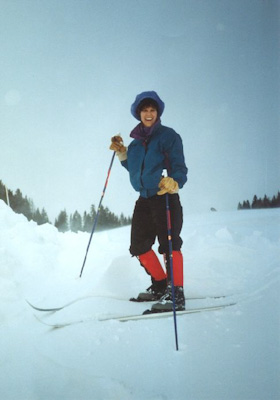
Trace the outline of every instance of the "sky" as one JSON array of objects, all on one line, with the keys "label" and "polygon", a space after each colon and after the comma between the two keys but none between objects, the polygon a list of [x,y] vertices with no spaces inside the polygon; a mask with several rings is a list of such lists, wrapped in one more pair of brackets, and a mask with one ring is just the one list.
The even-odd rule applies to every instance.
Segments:
[{"label": "sky", "polygon": [[[130,107],[139,92],[155,89],[166,105],[161,124],[174,128],[183,138],[185,160],[189,170],[188,181],[180,193],[185,214],[209,211],[211,207],[224,211],[236,209],[239,201],[276,194],[280,188],[279,97],[279,72],[280,2],[273,0],[99,0],[0,0],[0,147],[0,179],[13,191],[18,188],[40,208],[44,207],[52,222],[64,208],[68,213],[89,211],[92,204],[98,205],[106,179],[112,153],[109,149],[110,138],[120,132],[127,146],[131,141],[129,134],[138,122],[130,113]],[[103,203],[117,214],[131,215],[138,195],[130,185],[127,172],[115,158]]]}]

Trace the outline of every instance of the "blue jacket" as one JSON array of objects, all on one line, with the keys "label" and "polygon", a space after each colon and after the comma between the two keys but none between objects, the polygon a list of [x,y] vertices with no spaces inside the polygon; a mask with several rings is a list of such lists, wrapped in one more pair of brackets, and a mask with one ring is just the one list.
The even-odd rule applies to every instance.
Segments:
[{"label": "blue jacket", "polygon": [[171,128],[163,126],[159,123],[155,127],[151,135],[146,141],[142,139],[134,139],[128,147],[127,154],[127,160],[122,161],[122,165],[129,171],[130,181],[134,189],[139,192],[141,197],[147,198],[155,195],[159,190],[158,186],[164,169],[168,169],[168,175],[178,182],[180,189],[186,183],[188,170],[185,164],[181,137]]}]

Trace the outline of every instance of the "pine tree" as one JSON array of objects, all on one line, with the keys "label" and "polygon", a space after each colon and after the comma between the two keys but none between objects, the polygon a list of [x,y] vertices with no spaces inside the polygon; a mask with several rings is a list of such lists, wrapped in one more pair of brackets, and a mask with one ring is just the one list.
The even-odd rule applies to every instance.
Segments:
[{"label": "pine tree", "polygon": [[18,188],[15,193],[14,195],[13,192],[10,198],[10,204],[12,209],[17,213],[22,213],[23,207],[23,197],[21,192]]},{"label": "pine tree", "polygon": [[276,208],[276,207],[280,207],[280,192],[278,192],[277,197],[275,196],[274,195],[271,201],[271,207]]},{"label": "pine tree", "polygon": [[97,214],[96,210],[94,205],[92,205],[90,211],[90,216],[93,224],[93,220],[94,221]]},{"label": "pine tree", "polygon": [[82,231],[82,218],[78,211],[75,211],[73,215],[70,216],[70,230],[73,232],[77,233],[78,231]]},{"label": "pine tree", "polygon": [[43,208],[41,212],[41,222],[42,224],[49,223],[50,223],[46,210]]},{"label": "pine tree", "polygon": [[83,215],[83,225],[82,225],[84,233],[85,232],[91,232],[93,225],[93,221],[90,214],[89,214],[85,211]]},{"label": "pine tree", "polygon": [[262,200],[258,198],[257,198],[256,194],[253,199],[252,205],[252,209],[258,209],[262,208]]},{"label": "pine tree", "polygon": [[6,190],[4,185],[0,179],[0,199],[6,202]]},{"label": "pine tree", "polygon": [[262,203],[262,208],[269,208],[271,204],[270,199],[266,196],[268,195],[265,195],[263,200]]},{"label": "pine tree", "polygon": [[[0,180],[0,199],[3,200],[7,205],[6,185],[5,187],[4,183]],[[8,192],[8,196],[10,199],[13,194],[12,191],[8,189],[7,192]]]},{"label": "pine tree", "polygon": [[68,217],[68,216],[65,209],[64,211],[61,211],[58,217],[55,221],[55,227],[61,232],[65,232],[69,230]]},{"label": "pine tree", "polygon": [[38,225],[42,225],[46,223],[49,223],[49,219],[47,214],[44,208],[43,208],[41,212],[40,211],[38,207],[35,212],[34,214],[33,212],[32,220],[34,220]]},{"label": "pine tree", "polygon": [[15,193],[15,194],[11,193],[10,200],[10,205],[14,212],[18,213],[19,214],[23,214],[29,220],[31,220],[33,214],[34,206],[33,202],[26,197],[25,195],[24,199],[22,193],[18,188]]},{"label": "pine tree", "polygon": [[107,229],[107,213],[103,205],[101,205],[99,209],[98,224],[96,228],[98,230],[102,230]]},{"label": "pine tree", "polygon": [[131,224],[131,218],[125,217],[123,213],[121,213],[119,221],[120,226],[125,226]]},{"label": "pine tree", "polygon": [[242,205],[239,201],[238,207],[238,210],[244,210],[249,209],[251,208],[250,203],[248,200],[247,201],[243,201]]}]

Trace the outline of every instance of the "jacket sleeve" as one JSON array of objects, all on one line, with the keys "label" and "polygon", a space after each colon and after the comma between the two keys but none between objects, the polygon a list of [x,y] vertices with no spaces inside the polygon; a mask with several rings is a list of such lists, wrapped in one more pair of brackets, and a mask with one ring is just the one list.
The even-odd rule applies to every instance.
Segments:
[{"label": "jacket sleeve", "polygon": [[127,159],[123,161],[121,161],[121,165],[128,170],[128,163]]},{"label": "jacket sleeve", "polygon": [[174,131],[170,129],[170,130],[165,133],[163,143],[163,148],[165,159],[166,168],[169,176],[173,178],[174,180],[178,182],[179,188],[182,188],[185,183],[187,182],[187,178],[188,168],[186,167],[184,155],[183,146],[182,140],[179,134]]}]

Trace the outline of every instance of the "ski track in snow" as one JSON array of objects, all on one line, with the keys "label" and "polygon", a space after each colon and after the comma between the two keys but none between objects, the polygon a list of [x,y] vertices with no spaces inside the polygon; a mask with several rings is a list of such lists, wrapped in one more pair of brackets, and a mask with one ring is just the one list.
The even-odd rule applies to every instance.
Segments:
[{"label": "ski track in snow", "polygon": [[[186,400],[275,400],[280,398],[279,381],[280,349],[279,341],[280,209],[240,211],[186,216],[182,236],[184,241],[183,250],[185,270],[185,293],[187,297],[227,295],[236,305],[223,310],[178,317],[179,352],[175,351],[173,320],[169,318],[126,322],[110,321],[98,322],[97,318],[140,313],[147,308],[147,304],[124,301],[150,285],[149,278],[128,251],[130,231],[129,227],[94,234],[83,276],[78,278],[89,237],[87,233],[60,233],[51,225],[38,226],[13,212],[0,200],[0,398],[4,400],[59,400],[63,398],[77,400]],[[49,323],[80,319],[93,319],[88,323],[69,326],[62,329],[52,329],[39,323],[34,314]],[[78,298],[82,299],[56,313],[41,313],[32,309],[25,299],[40,307],[57,307]],[[187,301],[188,307],[211,306],[226,303],[225,298],[216,299],[210,298]]]}]

